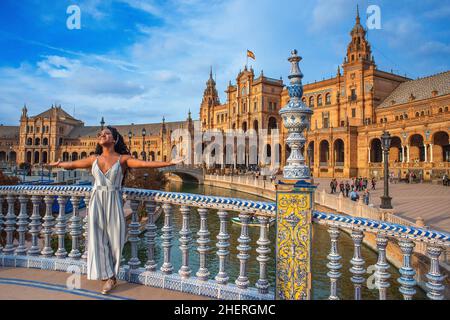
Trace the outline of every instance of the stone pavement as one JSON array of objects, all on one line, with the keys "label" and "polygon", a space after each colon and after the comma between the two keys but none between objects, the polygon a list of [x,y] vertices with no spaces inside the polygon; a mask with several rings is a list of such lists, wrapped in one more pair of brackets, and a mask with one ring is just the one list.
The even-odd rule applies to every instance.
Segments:
[{"label": "stone pavement", "polygon": [[18,268],[0,267],[0,300],[22,300],[26,299],[37,300],[126,300],[132,299],[135,300],[203,300],[208,299],[205,297],[192,295],[176,291],[160,289],[142,285],[129,283],[125,281],[118,281],[118,286],[111,291],[109,295],[103,295],[100,293],[102,285],[102,281],[87,280],[86,276],[82,275],[80,279],[80,289],[69,289],[66,285],[67,278],[75,275],[63,272],[25,268]]},{"label": "stone pavement", "polygon": [[[389,193],[392,198],[392,204],[394,208],[394,213],[399,216],[414,222],[417,218],[421,217],[425,220],[425,224],[433,229],[444,231],[450,233],[450,187],[445,187],[441,185],[437,185],[428,183],[417,183],[409,184],[403,183],[391,183],[389,186]],[[383,193],[383,180],[378,180],[376,190],[370,190],[370,202],[378,208],[381,202],[380,197]],[[318,189],[330,192],[329,184],[332,179],[324,178],[314,178],[315,184],[319,184]],[[342,180],[351,182],[351,179],[338,179],[338,183]]]}]

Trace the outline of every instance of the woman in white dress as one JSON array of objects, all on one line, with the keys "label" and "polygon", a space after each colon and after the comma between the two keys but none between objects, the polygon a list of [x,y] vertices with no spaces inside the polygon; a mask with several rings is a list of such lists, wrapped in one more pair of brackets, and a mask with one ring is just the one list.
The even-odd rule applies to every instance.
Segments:
[{"label": "woman in white dress", "polygon": [[114,127],[106,126],[98,135],[98,142],[95,154],[85,159],[67,162],[56,161],[48,165],[65,169],[90,168],[94,179],[94,183],[91,194],[88,213],[88,229],[87,280],[104,280],[102,293],[106,294],[117,285],[116,275],[119,271],[122,251],[125,241],[126,229],[121,192],[124,174],[128,168],[159,168],[176,164],[181,162],[185,159],[177,159],[170,162],[144,161],[136,159],[131,156],[122,136]]}]

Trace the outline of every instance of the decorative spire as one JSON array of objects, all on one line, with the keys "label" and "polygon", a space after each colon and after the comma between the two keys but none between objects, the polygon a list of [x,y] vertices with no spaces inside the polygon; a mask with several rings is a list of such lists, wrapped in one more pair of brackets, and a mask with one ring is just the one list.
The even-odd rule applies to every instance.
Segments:
[{"label": "decorative spire", "polygon": [[101,130],[103,130],[105,122],[104,119],[103,115],[100,122],[101,126]]},{"label": "decorative spire", "polygon": [[359,24],[360,24],[360,19],[359,10],[359,6],[357,3],[357,8],[356,23]]},{"label": "decorative spire", "polygon": [[188,120],[189,120],[193,119],[191,117],[191,112],[189,107],[188,114]]}]

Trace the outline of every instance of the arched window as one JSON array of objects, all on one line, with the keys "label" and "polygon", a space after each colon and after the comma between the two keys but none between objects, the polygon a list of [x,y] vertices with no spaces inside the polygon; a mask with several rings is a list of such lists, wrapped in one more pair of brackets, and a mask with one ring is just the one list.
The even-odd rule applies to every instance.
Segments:
[{"label": "arched window", "polygon": [[416,117],[419,117],[420,115],[419,111],[418,113],[417,111],[415,114]]},{"label": "arched window", "polygon": [[317,101],[317,105],[320,106],[322,106],[322,95],[318,95]]},{"label": "arched window", "polygon": [[326,103],[325,101],[326,105],[332,104],[331,103],[331,94],[329,93],[327,93],[325,97]]},{"label": "arched window", "polygon": [[309,106],[310,108],[314,107],[314,98],[312,95],[309,99]]}]

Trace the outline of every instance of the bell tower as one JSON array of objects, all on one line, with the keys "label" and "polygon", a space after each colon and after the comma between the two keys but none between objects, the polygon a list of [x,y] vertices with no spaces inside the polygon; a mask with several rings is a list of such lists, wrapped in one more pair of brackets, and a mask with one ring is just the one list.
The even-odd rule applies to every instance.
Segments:
[{"label": "bell tower", "polygon": [[367,68],[374,64],[374,60],[372,54],[370,45],[366,38],[366,31],[361,23],[359,12],[359,8],[357,5],[357,11],[355,24],[350,33],[351,38],[351,42],[348,44],[346,56],[344,60],[344,68],[346,65],[363,64]]},{"label": "bell tower", "polygon": [[212,75],[212,66],[210,70],[209,78],[206,83],[206,87],[203,94],[202,102],[200,108],[200,117],[202,129],[211,128],[213,127],[213,110],[214,106],[220,105],[219,97],[216,88],[216,83]]},{"label": "bell tower", "polygon": [[367,118],[371,117],[372,111],[370,104],[370,88],[373,87],[373,80],[369,74],[373,74],[376,67],[372,53],[370,44],[365,36],[367,32],[362,25],[358,5],[357,8],[355,23],[350,33],[351,41],[347,47],[347,52],[343,64],[343,79],[344,87],[341,94],[345,114],[343,114],[341,119],[345,119],[346,125],[355,126],[363,125]]}]

